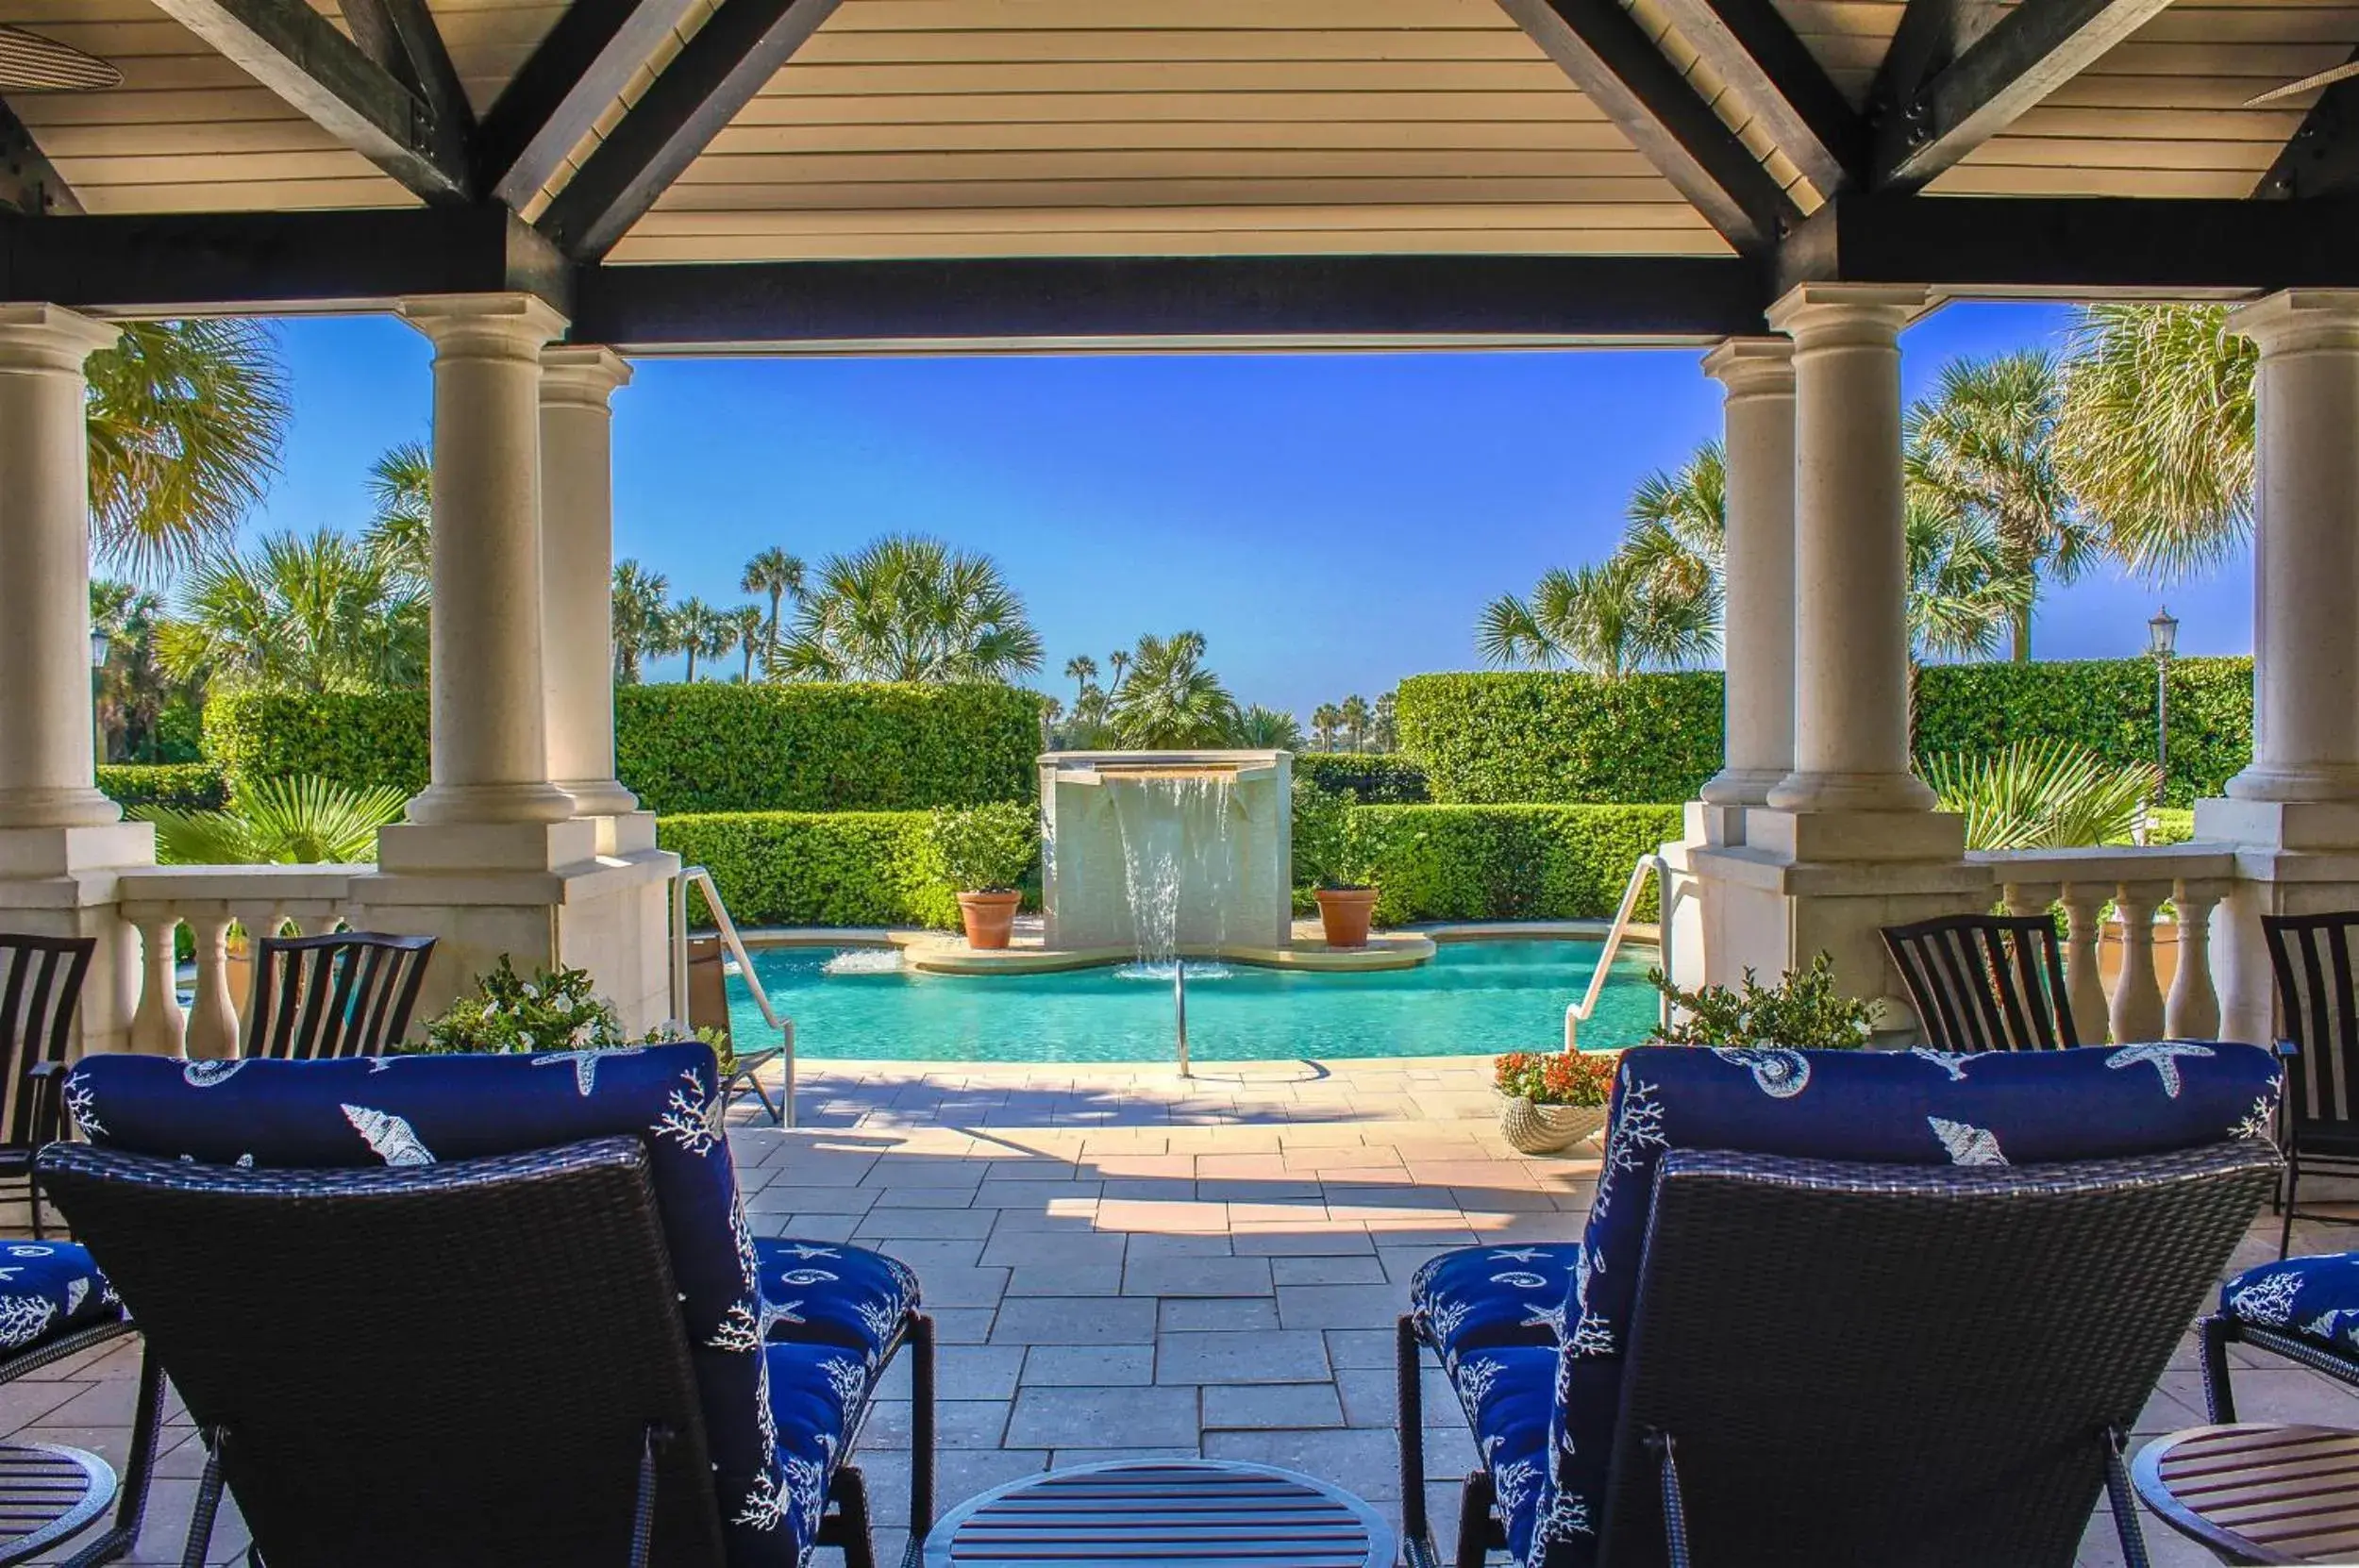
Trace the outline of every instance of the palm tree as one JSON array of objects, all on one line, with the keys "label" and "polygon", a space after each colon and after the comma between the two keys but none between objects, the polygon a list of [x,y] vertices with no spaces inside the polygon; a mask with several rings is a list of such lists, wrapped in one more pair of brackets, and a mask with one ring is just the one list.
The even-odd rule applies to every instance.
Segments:
[{"label": "palm tree", "polygon": [[1026,616],[1024,604],[988,556],[954,551],[940,541],[921,536],[885,536],[851,555],[831,556],[819,564],[815,584],[800,596],[794,627],[782,641],[768,672],[773,677],[939,683],[965,681],[1004,682],[1040,668],[1042,642]]},{"label": "palm tree", "polygon": [[1076,656],[1068,660],[1062,673],[1077,683],[1077,699],[1092,686],[1098,673],[1098,667],[1093,659],[1084,654]]},{"label": "palm tree", "polygon": [[159,635],[161,664],[176,679],[313,692],[360,691],[417,685],[425,676],[429,649],[426,597],[391,572],[356,538],[324,530],[307,537],[286,534],[265,537],[255,553],[226,555],[200,562],[183,589],[180,616]]},{"label": "palm tree", "polygon": [[1714,440],[1699,446],[1685,466],[1676,473],[1657,472],[1644,479],[1633,493],[1628,509],[1628,523],[1620,551],[1636,564],[1648,579],[1651,592],[1667,597],[1698,597],[1715,592],[1722,568],[1726,537],[1726,468],[1723,443]]},{"label": "palm tree", "polygon": [[1331,752],[1342,722],[1340,709],[1331,704],[1323,704],[1314,709],[1312,716],[1313,743],[1320,752]]},{"label": "palm tree", "polygon": [[1370,738],[1377,752],[1390,755],[1397,747],[1397,701],[1396,692],[1389,692],[1380,695],[1374,703]]},{"label": "palm tree", "polygon": [[611,593],[613,639],[619,681],[631,685],[641,681],[643,660],[670,651],[667,605],[669,584],[666,575],[649,571],[636,560],[626,559],[614,566]]},{"label": "palm tree", "polygon": [[1236,722],[1230,742],[1244,749],[1298,751],[1303,749],[1303,730],[1293,714],[1255,704],[1244,709]]},{"label": "palm tree", "polygon": [[106,742],[99,762],[117,758],[136,759],[145,754],[163,707],[174,692],[159,662],[155,634],[162,613],[158,596],[128,582],[92,577],[88,588],[92,628],[109,638],[107,659],[99,677],[99,726]]},{"label": "palm tree", "polygon": [[693,595],[676,606],[669,616],[670,646],[687,655],[686,681],[693,684],[696,679],[697,660],[700,655],[710,659],[725,653],[737,634],[732,617]]},{"label": "palm tree", "polygon": [[1117,692],[1126,679],[1126,673],[1131,661],[1131,655],[1126,650],[1116,649],[1110,654],[1108,662],[1111,672],[1110,688]]},{"label": "palm tree", "polygon": [[2225,307],[2100,304],[2083,309],[2064,371],[2058,438],[2058,467],[2089,518],[2103,530],[2108,546],[2130,569],[2162,584],[2216,566],[2250,534],[2254,474],[2257,348],[2250,340],[2228,332]]},{"label": "palm tree", "polygon": [[[1910,489],[1953,516],[1987,525],[2007,571],[2028,575],[2035,592],[2043,575],[2068,583],[2089,563],[2099,546],[2095,532],[2083,523],[2057,470],[2053,449],[2063,395],[2055,359],[2043,352],[2024,351],[1983,359],[1961,359],[1945,366],[1936,394],[1911,407],[1904,421],[1906,475]],[[2028,601],[2014,614],[2011,655],[2017,663],[2030,660],[2033,605]]]},{"label": "palm tree", "polygon": [[1984,517],[1949,515],[1921,500],[1909,508],[1906,523],[1908,590],[1907,618],[1913,660],[1988,658],[1998,650],[2002,631],[2018,625],[2018,617],[2033,600],[2035,585],[2030,570],[2010,562],[1992,525]]},{"label": "palm tree", "polygon": [[1370,717],[1370,709],[1365,699],[1356,694],[1346,697],[1339,709],[1339,716],[1344,728],[1351,736],[1352,749],[1355,754],[1363,750],[1364,738]]},{"label": "palm tree", "polygon": [[741,606],[727,613],[732,628],[734,639],[744,655],[744,665],[741,675],[741,684],[751,684],[754,659],[758,652],[765,649],[767,644],[767,622],[761,606],[748,604]]},{"label": "palm tree", "polygon": [[1569,572],[1560,567],[1544,574],[1529,601],[1508,594],[1485,608],[1477,628],[1478,648],[1488,662],[1503,665],[1531,663],[1545,668],[1570,661],[1612,680],[1648,666],[1681,668],[1704,662],[1718,646],[1720,594],[1715,581],[1693,595],[1654,592],[1654,579],[1639,559],[1619,552],[1603,563]]},{"label": "palm tree", "polygon": [[226,542],[275,476],[290,414],[286,374],[272,329],[253,320],[223,317],[172,322],[125,322],[116,343],[87,360],[91,507],[93,542],[99,556],[136,577],[151,581]]},{"label": "palm tree", "polygon": [[1240,717],[1237,704],[1213,673],[1200,664],[1207,645],[1200,632],[1182,631],[1167,640],[1149,635],[1139,638],[1129,675],[1112,699],[1110,718],[1118,742],[1125,747],[1153,749],[1222,745],[1234,731]]},{"label": "palm tree", "polygon": [[[805,563],[798,558],[775,545],[760,551],[746,564],[740,582],[740,592],[767,594],[769,607],[762,636],[762,649],[765,659],[775,654],[778,645],[781,602],[789,594],[800,598],[805,577]],[[746,677],[750,681],[750,666]]]},{"label": "palm tree", "polygon": [[399,443],[381,454],[371,466],[368,487],[375,513],[363,535],[364,542],[393,570],[425,584],[430,583],[433,461],[429,445],[420,442]]}]

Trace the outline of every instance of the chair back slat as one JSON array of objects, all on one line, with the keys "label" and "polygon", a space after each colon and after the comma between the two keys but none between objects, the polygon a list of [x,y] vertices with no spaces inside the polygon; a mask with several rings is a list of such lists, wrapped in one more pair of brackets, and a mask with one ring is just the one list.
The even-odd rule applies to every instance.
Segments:
[{"label": "chair back slat", "polygon": [[2296,1127],[2359,1122],[2353,1089],[2359,1086],[2359,983],[2354,980],[2352,939],[2359,926],[2359,910],[2302,916],[2263,915],[2262,925],[2276,981],[2285,1036],[2300,1049],[2288,1076],[2287,1114]]},{"label": "chair back slat", "polygon": [[376,1568],[623,1562],[645,1432],[652,1424],[670,1435],[658,1448],[653,1562],[720,1568],[724,1555],[706,1427],[643,1140],[620,1135],[515,1155],[387,1169],[235,1169],[82,1144],[56,1146],[42,1161],[42,1180],[124,1297],[200,1429],[224,1428],[223,1475],[262,1556],[275,1564]]},{"label": "chair back slat", "polygon": [[25,1149],[61,1136],[61,1127],[40,1125],[54,1103],[37,1093],[29,1076],[37,1064],[65,1060],[77,1005],[97,943],[94,938],[62,938],[0,932],[0,1094],[5,1094],[4,1147]]},{"label": "chair back slat", "polygon": [[246,1056],[317,1059],[379,1054],[404,1037],[434,942],[432,938],[350,932],[309,938],[265,938],[257,942],[253,1016],[248,1023]]},{"label": "chair back slat", "polygon": [[1930,1043],[1941,1050],[1966,1052],[2070,1048],[2080,1044],[2067,1000],[2060,946],[2052,922],[2046,916],[1962,915],[1882,928],[1884,942],[1916,1009]]}]

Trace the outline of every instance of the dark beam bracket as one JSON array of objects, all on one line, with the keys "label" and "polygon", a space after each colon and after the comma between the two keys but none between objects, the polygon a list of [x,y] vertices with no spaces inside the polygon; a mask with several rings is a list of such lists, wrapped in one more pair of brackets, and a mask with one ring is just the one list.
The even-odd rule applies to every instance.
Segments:
[{"label": "dark beam bracket", "polygon": [[574,0],[485,114],[476,137],[475,160],[478,187],[491,198],[521,210],[543,188],[663,39],[684,19],[694,0]]},{"label": "dark beam bracket", "polygon": [[[2359,78],[2349,78],[2328,85],[2251,193],[2265,199],[2301,199],[2359,190]],[[2352,60],[2359,63],[2359,52],[2354,52]]]},{"label": "dark beam bracket", "polygon": [[84,208],[75,193],[42,151],[30,131],[5,102],[0,102],[0,207],[25,214],[75,216],[82,213]]}]

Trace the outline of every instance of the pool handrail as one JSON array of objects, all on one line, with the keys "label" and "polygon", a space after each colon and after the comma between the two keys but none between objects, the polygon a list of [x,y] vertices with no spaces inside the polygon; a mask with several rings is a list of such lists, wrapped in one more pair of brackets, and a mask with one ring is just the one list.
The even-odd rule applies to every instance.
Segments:
[{"label": "pool handrail", "polygon": [[1614,958],[1631,926],[1635,909],[1649,876],[1660,877],[1658,943],[1667,973],[1668,956],[1668,919],[1670,867],[1664,856],[1656,851],[1638,856],[1583,997],[1565,1008],[1563,1048],[1568,1052],[1576,1050],[1578,1026],[1593,1015],[1603,993]]},{"label": "pool handrail", "polygon": [[671,997],[673,1017],[684,1026],[689,1017],[688,923],[687,918],[688,892],[692,885],[699,889],[724,944],[767,1024],[778,1031],[782,1044],[783,1097],[782,1126],[795,1127],[796,1059],[793,1020],[781,1018],[769,999],[708,868],[702,865],[683,866],[672,880]]}]

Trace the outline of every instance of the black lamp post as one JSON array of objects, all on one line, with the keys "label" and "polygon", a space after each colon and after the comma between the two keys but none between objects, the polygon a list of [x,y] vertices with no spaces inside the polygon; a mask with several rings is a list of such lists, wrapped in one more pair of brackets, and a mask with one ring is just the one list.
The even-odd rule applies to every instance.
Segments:
[{"label": "black lamp post", "polygon": [[92,672],[92,708],[94,763],[102,765],[107,762],[105,732],[101,709],[103,691],[103,674],[108,662],[111,640],[106,629],[94,627],[90,634],[91,665]]},{"label": "black lamp post", "polygon": [[2169,666],[2174,655],[2175,640],[2179,623],[2164,606],[2148,624],[2150,635],[2149,654],[2155,660],[2157,669],[2157,758],[2158,771],[2166,787],[2167,773],[2167,682]]}]

